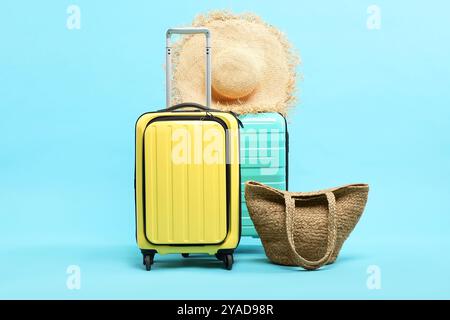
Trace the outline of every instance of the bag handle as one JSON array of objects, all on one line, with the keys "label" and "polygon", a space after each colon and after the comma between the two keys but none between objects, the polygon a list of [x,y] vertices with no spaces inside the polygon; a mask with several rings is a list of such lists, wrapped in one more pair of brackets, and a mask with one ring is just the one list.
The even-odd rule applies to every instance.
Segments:
[{"label": "bag handle", "polygon": [[328,204],[328,214],[329,212],[328,226],[327,247],[325,255],[318,260],[314,261],[307,260],[298,253],[295,247],[293,231],[295,227],[294,222],[295,202],[295,198],[289,193],[285,193],[286,215],[286,229],[289,243],[292,254],[296,258],[298,265],[308,270],[313,270],[319,268],[328,262],[335,248],[337,240],[337,231],[336,220],[337,216],[336,212],[337,210],[335,197],[333,192],[325,192]]},{"label": "bag handle", "polygon": [[212,98],[211,89],[211,34],[208,28],[199,28],[191,27],[189,28],[172,28],[167,30],[166,35],[166,108],[170,108],[171,104],[172,66],[171,51],[172,53],[171,36],[174,34],[204,34],[206,39],[205,46],[206,66],[205,75],[206,89],[205,87],[206,97],[206,107],[210,109],[211,103],[211,96]]}]

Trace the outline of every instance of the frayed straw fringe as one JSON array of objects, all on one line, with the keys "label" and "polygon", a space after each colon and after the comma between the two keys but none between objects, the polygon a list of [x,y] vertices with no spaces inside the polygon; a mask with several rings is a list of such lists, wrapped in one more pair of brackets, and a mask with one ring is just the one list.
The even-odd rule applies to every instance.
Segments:
[{"label": "frayed straw fringe", "polygon": [[[301,64],[300,54],[293,47],[287,39],[286,35],[273,26],[265,22],[258,16],[252,13],[233,14],[229,11],[223,10],[216,10],[205,14],[201,14],[196,17],[191,26],[198,27],[204,26],[214,21],[226,21],[235,19],[238,20],[246,20],[250,22],[263,25],[278,38],[280,42],[285,49],[288,58],[289,78],[284,97],[284,99],[275,105],[266,105],[260,104],[254,105],[244,102],[235,102],[231,103],[214,101],[215,107],[221,110],[227,111],[231,110],[239,114],[269,112],[278,112],[286,116],[291,108],[296,104],[298,100],[296,94],[297,65]],[[185,43],[192,36],[183,37],[183,38],[173,45],[173,69],[176,73],[177,64],[179,59],[181,49]],[[174,103],[181,103],[181,96],[174,85],[171,93]]]}]

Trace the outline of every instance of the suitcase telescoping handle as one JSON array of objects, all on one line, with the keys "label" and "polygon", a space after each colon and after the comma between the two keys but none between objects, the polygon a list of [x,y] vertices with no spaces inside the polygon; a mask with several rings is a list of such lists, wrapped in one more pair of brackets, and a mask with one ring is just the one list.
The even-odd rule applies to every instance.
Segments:
[{"label": "suitcase telescoping handle", "polygon": [[171,108],[171,98],[172,66],[171,51],[172,53],[171,38],[172,34],[204,34],[206,38],[205,54],[206,58],[206,69],[205,74],[206,84],[206,107],[210,109],[211,103],[211,53],[210,40],[211,38],[209,29],[205,28],[172,28],[167,30],[166,35],[166,108]]}]

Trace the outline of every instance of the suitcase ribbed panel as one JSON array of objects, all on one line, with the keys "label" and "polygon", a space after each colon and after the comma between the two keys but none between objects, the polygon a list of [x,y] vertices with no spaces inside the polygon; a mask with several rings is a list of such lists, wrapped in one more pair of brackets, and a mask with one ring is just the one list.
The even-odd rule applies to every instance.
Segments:
[{"label": "suitcase ribbed panel", "polygon": [[146,176],[146,235],[151,242],[157,244],[216,244],[221,242],[225,239],[227,232],[226,175],[226,151],[225,132],[222,126],[216,122],[188,120],[187,121],[156,121],[149,126],[145,133],[145,147],[146,159],[145,166],[149,172]]},{"label": "suitcase ribbed panel", "polygon": [[[263,131],[263,133],[249,132],[251,133],[246,132],[241,134],[241,168],[276,168],[278,167],[285,168],[285,163],[286,143],[285,132],[278,132],[274,131],[270,133],[267,133]],[[268,175],[271,175],[270,170],[265,170],[269,172]]]},{"label": "suitcase ribbed panel", "polygon": [[241,143],[240,147],[241,153],[241,195],[242,235],[258,237],[258,235],[249,216],[245,201],[245,182],[251,180],[257,181],[282,190],[286,190],[286,170],[287,160],[286,156],[287,152],[286,129],[285,119],[279,114],[275,113],[261,113],[257,114],[247,114],[239,117],[245,126],[240,132]]}]

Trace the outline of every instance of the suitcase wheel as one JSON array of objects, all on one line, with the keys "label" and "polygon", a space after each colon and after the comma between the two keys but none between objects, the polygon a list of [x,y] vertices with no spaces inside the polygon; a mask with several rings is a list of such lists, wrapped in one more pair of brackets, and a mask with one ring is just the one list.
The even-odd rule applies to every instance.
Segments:
[{"label": "suitcase wheel", "polygon": [[215,255],[217,259],[223,261],[224,265],[227,270],[231,270],[233,265],[234,260],[233,255],[233,254],[228,253],[226,254],[222,253],[218,253]]},{"label": "suitcase wheel", "polygon": [[155,254],[153,253],[151,254],[143,255],[143,265],[147,264],[145,262],[145,257],[148,256],[150,257],[151,263],[152,265],[154,262],[154,256]]},{"label": "suitcase wheel", "polygon": [[147,271],[150,271],[151,270],[152,260],[150,256],[148,255],[144,257],[144,263]]},{"label": "suitcase wheel", "polygon": [[189,253],[182,253],[182,257],[187,258],[189,257]]},{"label": "suitcase wheel", "polygon": [[149,271],[151,270],[151,266],[154,262],[154,253],[151,254],[145,255],[144,255],[143,259],[143,263],[145,266],[147,271]]},{"label": "suitcase wheel", "polygon": [[233,255],[231,254],[226,254],[224,257],[224,263],[225,267],[227,270],[231,270],[233,265],[234,259],[233,260]]}]

